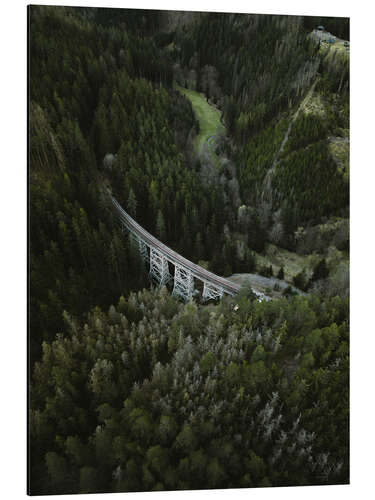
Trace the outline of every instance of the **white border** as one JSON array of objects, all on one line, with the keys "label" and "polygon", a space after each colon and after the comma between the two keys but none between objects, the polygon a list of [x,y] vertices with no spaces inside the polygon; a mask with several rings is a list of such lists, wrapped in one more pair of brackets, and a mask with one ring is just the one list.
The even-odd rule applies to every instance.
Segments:
[{"label": "white border", "polygon": [[[169,498],[173,499],[208,498],[223,499],[232,494],[237,498],[247,498],[250,494],[254,499],[273,498],[326,498],[339,497],[343,499],[356,497],[365,499],[374,497],[374,405],[373,401],[374,323],[372,316],[374,279],[374,174],[375,166],[373,145],[375,136],[373,99],[375,82],[374,65],[375,42],[372,37],[375,25],[372,3],[365,1],[312,0],[308,3],[288,0],[278,1],[265,0],[239,1],[187,0],[93,1],[76,2],[40,1],[34,4],[127,7],[184,10],[207,10],[261,13],[347,16],[351,16],[351,74],[352,86],[351,109],[351,278],[352,282],[351,327],[351,485],[323,487],[196,491],[166,493],[126,494],[126,498]],[[26,282],[26,23],[26,1],[8,0],[1,8],[1,75],[0,79],[2,159],[1,224],[1,337],[2,341],[1,380],[1,480],[0,487],[3,498],[12,499],[24,498],[26,493]],[[87,494],[76,498],[94,498]],[[71,498],[64,495],[49,498]]]}]

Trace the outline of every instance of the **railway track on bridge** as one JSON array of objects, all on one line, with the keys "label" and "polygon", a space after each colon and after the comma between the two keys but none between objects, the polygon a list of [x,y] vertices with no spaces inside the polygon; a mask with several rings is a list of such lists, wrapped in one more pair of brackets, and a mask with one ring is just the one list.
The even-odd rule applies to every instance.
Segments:
[{"label": "railway track on bridge", "polygon": [[[240,290],[241,286],[211,272],[196,264],[182,256],[160,241],[141,226],[125,211],[108,190],[112,204],[116,210],[123,227],[127,229],[139,243],[140,251],[143,258],[150,261],[150,271],[161,285],[173,279],[174,281],[174,288],[173,293],[180,296],[185,299],[189,299],[194,294],[194,278],[204,283],[203,296],[204,299],[216,298],[221,298],[224,293],[231,295],[236,295]],[[169,262],[175,267],[174,279],[169,272]]]}]

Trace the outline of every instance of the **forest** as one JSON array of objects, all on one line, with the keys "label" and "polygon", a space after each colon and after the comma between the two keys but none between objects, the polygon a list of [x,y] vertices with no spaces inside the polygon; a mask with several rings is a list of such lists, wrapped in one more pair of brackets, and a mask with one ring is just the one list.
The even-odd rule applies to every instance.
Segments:
[{"label": "forest", "polygon": [[[29,246],[29,494],[51,494],[334,484],[349,482],[349,178],[346,151],[349,134],[349,54],[322,47],[309,34],[320,24],[340,38],[349,40],[349,21],[345,18],[318,18],[243,14],[191,13],[118,9],[33,6],[28,7],[29,35]],[[178,253],[222,276],[255,273],[285,281],[288,287],[269,301],[260,302],[246,282],[237,296],[207,303],[193,299],[186,304],[171,295],[169,289],[150,286],[147,267],[118,221],[109,200],[107,188],[138,223]],[[222,133],[198,151],[195,145],[201,126],[192,101],[178,87],[197,93],[220,113]],[[270,249],[304,264],[290,272],[288,263],[268,261]]]}]

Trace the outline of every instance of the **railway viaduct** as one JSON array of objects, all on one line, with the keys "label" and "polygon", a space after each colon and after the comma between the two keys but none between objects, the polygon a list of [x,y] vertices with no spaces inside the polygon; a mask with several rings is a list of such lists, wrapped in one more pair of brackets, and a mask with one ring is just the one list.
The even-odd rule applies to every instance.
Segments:
[{"label": "railway viaduct", "polygon": [[[122,227],[124,231],[128,231],[138,244],[140,255],[145,262],[149,262],[150,268],[150,276],[160,287],[173,280],[173,295],[180,297],[187,302],[192,297],[195,292],[194,280],[203,282],[203,288],[202,299],[205,301],[211,299],[218,299],[222,298],[224,294],[235,295],[239,292],[241,286],[209,271],[185,258],[164,244],[153,236],[135,221],[121,206],[108,190],[111,201],[116,211]],[[174,272],[172,276],[170,269],[173,265]],[[262,295],[254,291],[259,299]]]}]

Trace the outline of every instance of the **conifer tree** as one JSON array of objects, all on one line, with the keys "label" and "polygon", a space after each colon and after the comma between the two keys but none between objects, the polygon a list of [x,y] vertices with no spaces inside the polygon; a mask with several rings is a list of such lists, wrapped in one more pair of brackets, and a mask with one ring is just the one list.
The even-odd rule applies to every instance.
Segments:
[{"label": "conifer tree", "polygon": [[127,202],[127,211],[132,218],[136,219],[137,215],[137,201],[134,192],[132,188],[130,188],[129,194]]}]

